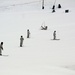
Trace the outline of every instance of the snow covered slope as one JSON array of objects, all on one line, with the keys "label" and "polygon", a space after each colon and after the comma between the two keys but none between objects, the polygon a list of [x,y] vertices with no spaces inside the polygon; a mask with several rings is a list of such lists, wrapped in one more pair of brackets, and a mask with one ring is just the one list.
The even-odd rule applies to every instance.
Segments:
[{"label": "snow covered slope", "polygon": [[[3,41],[4,43],[4,49],[2,52],[3,55],[9,55],[7,56],[0,56],[0,74],[3,75],[75,75],[75,19],[75,1],[73,0],[57,0],[56,2],[56,11],[55,13],[51,13],[51,8],[54,2],[54,0],[45,0],[45,8],[43,11],[41,8],[41,0],[4,0],[0,0],[0,41]],[[22,48],[19,47],[20,40],[20,36],[23,35],[24,39],[24,43]],[[45,31],[41,30],[40,29],[40,28],[43,23],[48,26],[48,30]],[[59,40],[50,40],[53,39],[53,33],[55,29],[56,31],[56,33],[57,39],[61,39]],[[26,38],[27,29],[29,29],[31,34],[29,39]],[[61,10],[57,8],[57,5],[60,3],[62,6]],[[65,10],[68,9],[71,11],[69,13],[65,13]]]}]

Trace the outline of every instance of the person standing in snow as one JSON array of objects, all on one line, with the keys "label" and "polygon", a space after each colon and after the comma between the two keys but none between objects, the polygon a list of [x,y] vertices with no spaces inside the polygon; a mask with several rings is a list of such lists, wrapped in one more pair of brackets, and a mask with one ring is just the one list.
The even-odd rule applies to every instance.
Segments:
[{"label": "person standing in snow", "polygon": [[23,45],[23,41],[24,39],[22,35],[20,38],[20,47],[24,46]]},{"label": "person standing in snow", "polygon": [[0,47],[0,57],[2,54],[3,46],[3,42],[1,42]]},{"label": "person standing in snow", "polygon": [[54,37],[53,40],[56,40],[56,31],[54,31],[53,36]]},{"label": "person standing in snow", "polygon": [[30,38],[30,32],[28,28],[27,31],[27,38]]}]

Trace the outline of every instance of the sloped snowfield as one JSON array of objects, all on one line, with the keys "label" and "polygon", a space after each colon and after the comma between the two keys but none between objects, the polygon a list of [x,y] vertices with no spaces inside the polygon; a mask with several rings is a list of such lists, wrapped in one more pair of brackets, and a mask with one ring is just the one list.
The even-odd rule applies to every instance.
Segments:
[{"label": "sloped snowfield", "polygon": [[[73,0],[57,0],[56,2],[56,12],[54,13],[50,13],[52,12],[51,8],[54,2],[54,0],[45,0],[45,8],[43,11],[41,8],[41,0],[4,0],[0,0],[0,41],[3,41],[4,43],[3,48],[4,46],[4,51],[3,49],[2,54],[5,56],[0,56],[0,74],[3,75],[75,75],[75,19],[75,1]],[[21,49],[19,46],[20,40],[20,36],[23,35],[24,39],[23,47]],[[48,26],[48,30],[40,30],[41,25],[43,25],[44,24]],[[53,33],[55,29],[56,31],[56,32],[57,39],[61,39],[59,40],[52,40],[53,38]],[[29,29],[31,34],[29,39],[26,38],[27,33],[27,29]],[[57,8],[57,5],[60,3],[62,6],[61,10]],[[69,9],[69,13],[65,13],[66,8],[67,9]]]}]

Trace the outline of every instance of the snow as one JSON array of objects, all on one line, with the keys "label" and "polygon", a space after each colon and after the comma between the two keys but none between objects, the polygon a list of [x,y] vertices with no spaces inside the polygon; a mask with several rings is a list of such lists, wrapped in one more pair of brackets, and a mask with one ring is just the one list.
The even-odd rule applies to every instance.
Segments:
[{"label": "snow", "polygon": [[[51,13],[51,8],[54,2],[54,0],[45,0],[45,8],[43,11],[41,8],[41,0],[4,0],[0,0],[0,39],[1,43],[3,41],[4,43],[3,48],[4,46],[4,50],[2,52],[3,55],[9,55],[7,56],[0,56],[0,74],[3,75],[75,75],[75,37],[75,20],[74,22],[75,16],[75,1],[73,0],[57,0],[56,2],[56,11],[55,13]],[[23,35],[24,39],[23,47],[20,48],[19,46],[20,40],[20,36]],[[48,30],[40,30],[40,28],[43,23],[48,26]],[[56,32],[57,39],[61,39],[59,40],[52,40],[53,38],[53,33],[55,29],[56,31]],[[26,38],[27,29],[29,29],[31,34],[29,39]],[[57,8],[57,5],[60,3],[62,6],[61,10]],[[65,13],[65,10],[68,9],[71,11],[69,13]]]}]

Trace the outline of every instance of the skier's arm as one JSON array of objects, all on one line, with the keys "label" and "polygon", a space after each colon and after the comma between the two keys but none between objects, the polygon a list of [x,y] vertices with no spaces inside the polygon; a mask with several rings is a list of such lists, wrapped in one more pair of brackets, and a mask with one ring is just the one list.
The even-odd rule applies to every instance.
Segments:
[{"label": "skier's arm", "polygon": [[4,47],[0,46],[0,47],[3,51],[3,48]]},{"label": "skier's arm", "polygon": [[24,38],[23,39],[24,41]]},{"label": "skier's arm", "polygon": [[0,48],[3,50],[3,47]]}]

